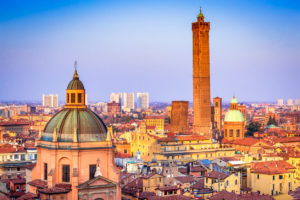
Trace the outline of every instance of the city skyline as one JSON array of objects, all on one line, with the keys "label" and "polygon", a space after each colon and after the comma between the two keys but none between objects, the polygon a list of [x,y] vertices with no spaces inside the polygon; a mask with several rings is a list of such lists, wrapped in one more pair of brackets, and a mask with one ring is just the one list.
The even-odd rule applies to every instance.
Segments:
[{"label": "city skyline", "polygon": [[109,3],[93,2],[87,3],[72,2],[62,3],[44,3],[30,2],[26,5],[19,5],[24,9],[20,13],[13,3],[2,3],[0,21],[1,58],[0,63],[2,74],[1,78],[2,82],[0,100],[39,100],[42,93],[56,93],[63,98],[65,90],[56,86],[66,84],[64,74],[68,74],[74,70],[73,65],[74,60],[78,60],[78,68],[82,81],[89,88],[87,92],[91,101],[107,101],[111,92],[116,91],[148,91],[151,95],[151,101],[171,102],[173,100],[187,100],[192,102],[192,53],[191,25],[198,13],[200,4],[205,17],[211,24],[210,50],[211,60],[211,98],[219,96],[228,102],[235,93],[239,101],[276,101],[280,98],[287,99],[295,99],[299,98],[297,91],[299,68],[299,27],[294,25],[299,23],[299,3],[291,1],[253,1],[249,3],[234,1],[229,1],[225,3],[218,1],[210,2],[204,1],[178,2],[136,2],[126,3],[119,2]]}]

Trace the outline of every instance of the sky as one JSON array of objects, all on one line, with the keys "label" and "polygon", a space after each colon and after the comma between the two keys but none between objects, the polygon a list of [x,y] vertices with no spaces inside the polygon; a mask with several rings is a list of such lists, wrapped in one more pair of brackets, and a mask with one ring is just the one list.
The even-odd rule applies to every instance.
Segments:
[{"label": "sky", "polygon": [[174,100],[185,100],[192,101],[193,94],[192,81],[192,38],[191,23],[195,22],[201,5],[205,20],[211,23],[210,43],[211,97],[219,96],[228,102],[234,94],[239,101],[275,101],[279,98],[300,98],[300,1],[292,0],[191,0],[187,1],[177,0],[139,0],[83,1],[37,0],[17,1],[0,1],[0,101],[21,100],[27,101],[42,100],[42,94],[58,94],[61,102],[65,99],[65,90],[74,73],[74,61],[77,60],[79,77],[84,84],[90,101],[109,101],[110,92],[149,92],[150,101],[170,102]]}]

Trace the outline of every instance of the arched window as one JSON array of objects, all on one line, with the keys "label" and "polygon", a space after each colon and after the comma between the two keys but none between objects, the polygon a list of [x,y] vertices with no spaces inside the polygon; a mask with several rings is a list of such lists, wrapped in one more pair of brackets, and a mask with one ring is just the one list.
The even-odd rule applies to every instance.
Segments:
[{"label": "arched window", "polygon": [[215,104],[215,107],[219,107],[217,106],[219,105],[217,101]]}]

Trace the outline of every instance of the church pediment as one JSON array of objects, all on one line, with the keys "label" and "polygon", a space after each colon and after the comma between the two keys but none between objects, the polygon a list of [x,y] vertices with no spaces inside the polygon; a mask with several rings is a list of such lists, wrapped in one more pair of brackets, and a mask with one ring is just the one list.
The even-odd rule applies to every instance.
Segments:
[{"label": "church pediment", "polygon": [[115,182],[108,179],[102,176],[97,176],[99,177],[96,177],[81,184],[77,186],[78,189],[95,188],[99,188],[99,187],[103,188],[108,187],[113,187],[117,185]]}]

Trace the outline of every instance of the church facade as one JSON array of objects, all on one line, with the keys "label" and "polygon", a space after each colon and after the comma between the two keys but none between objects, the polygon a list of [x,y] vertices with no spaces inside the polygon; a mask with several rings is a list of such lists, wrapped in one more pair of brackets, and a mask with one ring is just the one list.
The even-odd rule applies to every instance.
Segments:
[{"label": "church facade", "polygon": [[42,199],[53,199],[114,200],[121,199],[121,192],[119,184],[120,180],[120,170],[115,166],[114,159],[114,147],[111,140],[111,136],[100,117],[87,108],[85,101],[85,89],[77,74],[77,70],[75,70],[73,77],[68,86],[66,92],[66,104],[62,110],[55,114],[45,127],[43,132],[40,133],[37,145],[37,155],[38,153],[37,164],[33,170],[32,179],[29,183],[30,187],[30,192],[37,195]]}]

